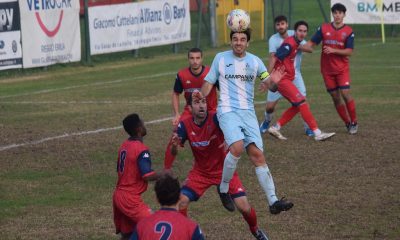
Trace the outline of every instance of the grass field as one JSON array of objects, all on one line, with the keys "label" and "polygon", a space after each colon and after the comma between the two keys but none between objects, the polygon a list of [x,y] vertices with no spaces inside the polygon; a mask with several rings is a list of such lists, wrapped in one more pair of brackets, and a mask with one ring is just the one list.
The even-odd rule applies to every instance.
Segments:
[{"label": "grass field", "polygon": [[[116,179],[115,167],[118,147],[127,136],[120,127],[122,118],[133,112],[138,112],[147,123],[148,133],[145,142],[152,150],[155,170],[161,169],[163,155],[171,127],[170,95],[177,70],[187,65],[185,53],[141,59],[128,59],[97,63],[93,68],[74,64],[58,66],[32,72],[21,72],[0,77],[0,239],[117,239],[113,227],[111,198]],[[383,46],[378,39],[357,40],[355,53],[351,59],[352,90],[357,106],[360,127],[359,134],[352,136],[347,134],[325,90],[319,71],[319,51],[305,56],[303,63],[303,72],[311,108],[322,130],[337,132],[337,136],[326,142],[316,142],[303,135],[301,121],[297,118],[282,131],[290,139],[284,143],[264,135],[265,153],[280,196],[285,196],[295,203],[295,208],[276,217],[269,214],[266,201],[256,179],[253,168],[245,156],[240,160],[238,171],[246,187],[250,202],[256,208],[260,226],[267,231],[272,239],[400,239],[400,93],[398,51],[400,47],[399,39],[391,39]],[[191,205],[190,216],[200,223],[207,239],[252,239],[247,227],[238,213],[230,213],[224,210],[214,189],[210,189],[200,201]],[[191,153],[182,150],[173,168],[182,181],[191,166]],[[251,42],[250,52],[266,57],[265,42]],[[151,184],[144,198],[154,210],[157,206]],[[262,119],[264,94],[256,93],[257,115]],[[205,63],[210,64],[214,55],[223,48],[205,51]],[[279,105],[277,117],[288,104],[283,100]]]}]

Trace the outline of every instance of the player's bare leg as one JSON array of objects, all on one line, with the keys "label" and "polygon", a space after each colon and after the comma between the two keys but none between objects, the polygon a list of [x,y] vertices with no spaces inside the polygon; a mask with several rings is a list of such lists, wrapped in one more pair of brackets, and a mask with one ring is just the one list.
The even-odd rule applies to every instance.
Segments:
[{"label": "player's bare leg", "polygon": [[180,194],[179,209],[179,211],[182,215],[187,216],[188,207],[190,203],[190,199],[185,195],[184,194]]},{"label": "player's bare leg", "polygon": [[264,191],[266,195],[271,213],[274,214],[278,214],[282,211],[286,211],[293,207],[293,203],[283,200],[285,199],[278,200],[275,191],[275,187],[273,179],[269,169],[266,163],[264,154],[254,143],[250,143],[246,149],[249,157],[255,167],[256,174],[260,185]]}]

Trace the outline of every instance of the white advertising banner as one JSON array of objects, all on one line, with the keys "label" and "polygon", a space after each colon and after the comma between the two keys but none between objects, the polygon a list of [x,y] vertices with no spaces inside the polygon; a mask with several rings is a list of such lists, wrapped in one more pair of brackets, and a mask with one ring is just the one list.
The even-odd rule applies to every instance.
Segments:
[{"label": "white advertising banner", "polygon": [[21,16],[22,48],[23,46],[23,67],[26,68],[51,65],[51,64],[80,61],[81,57],[80,27],[79,16],[79,0],[19,0]]},{"label": "white advertising banner", "polygon": [[92,55],[105,53],[122,51],[169,44],[186,41],[190,41],[190,15],[189,0],[156,0],[135,3],[119,4],[114,5],[90,7],[89,12],[90,48]]},{"label": "white advertising banner", "polygon": [[[331,0],[331,6],[336,3],[341,3],[345,5],[347,10],[344,20],[345,23],[354,24],[381,24],[381,16],[383,16],[383,23],[388,24],[400,24],[400,0],[349,0],[345,1],[341,0]],[[333,22],[333,18],[331,14],[331,19]],[[381,3],[381,5],[378,4]]]},{"label": "white advertising banner", "polygon": [[21,43],[20,20],[20,16],[18,4],[18,0],[0,0],[0,70],[6,69],[17,68],[22,68],[22,54]]}]

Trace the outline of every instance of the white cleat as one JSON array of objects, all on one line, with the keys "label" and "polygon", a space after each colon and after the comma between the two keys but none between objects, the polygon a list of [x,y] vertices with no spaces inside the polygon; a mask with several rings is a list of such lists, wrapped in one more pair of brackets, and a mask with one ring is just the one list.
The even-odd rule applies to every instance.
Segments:
[{"label": "white cleat", "polygon": [[334,131],[333,133],[328,133],[320,132],[322,133],[318,135],[313,138],[317,141],[323,141],[328,139],[334,136],[335,135]]},{"label": "white cleat", "polygon": [[268,133],[273,136],[280,140],[287,140],[287,138],[283,136],[280,132],[275,126],[270,126],[272,127],[268,128]]}]

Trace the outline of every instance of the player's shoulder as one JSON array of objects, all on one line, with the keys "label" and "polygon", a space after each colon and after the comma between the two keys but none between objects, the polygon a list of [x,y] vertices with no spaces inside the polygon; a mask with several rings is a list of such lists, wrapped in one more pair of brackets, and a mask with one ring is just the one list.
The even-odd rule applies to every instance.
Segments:
[{"label": "player's shoulder", "polygon": [[346,24],[343,26],[343,30],[347,31],[348,32],[353,32],[353,31],[352,27]]},{"label": "player's shoulder", "polygon": [[189,71],[190,73],[189,67],[184,67],[186,68],[183,68],[178,71],[178,75],[187,74]]}]

